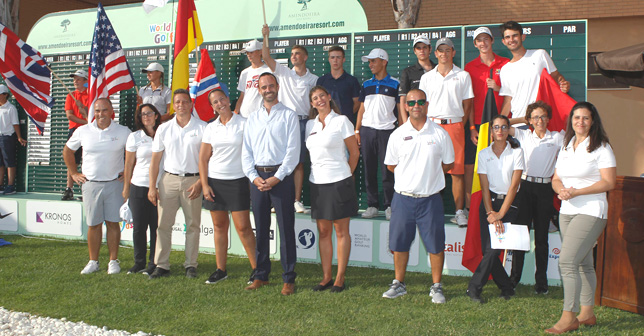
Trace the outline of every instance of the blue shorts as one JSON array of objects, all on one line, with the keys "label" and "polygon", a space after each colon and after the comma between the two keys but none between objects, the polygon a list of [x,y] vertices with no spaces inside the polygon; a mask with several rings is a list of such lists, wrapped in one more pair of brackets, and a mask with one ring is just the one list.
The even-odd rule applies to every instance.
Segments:
[{"label": "blue shorts", "polygon": [[11,135],[0,135],[0,167],[6,167],[11,168],[16,167],[16,148],[17,136],[15,133]]},{"label": "blue shorts", "polygon": [[402,195],[396,192],[394,194],[391,206],[392,211],[389,229],[389,249],[396,252],[408,252],[415,237],[417,227],[427,252],[432,254],[436,254],[444,251],[445,245],[444,209],[441,195],[438,193],[428,197],[420,198],[415,198]]},{"label": "blue shorts", "polygon": [[300,154],[299,163],[304,163],[306,159],[308,152],[305,141],[306,139],[306,126],[309,119],[303,119],[299,120],[300,129],[300,133],[301,147]]}]

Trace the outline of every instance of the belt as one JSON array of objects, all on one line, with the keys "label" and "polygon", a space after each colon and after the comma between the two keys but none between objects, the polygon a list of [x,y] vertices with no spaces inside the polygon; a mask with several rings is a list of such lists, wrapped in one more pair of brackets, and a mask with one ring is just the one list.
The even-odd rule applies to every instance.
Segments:
[{"label": "belt", "polygon": [[397,192],[400,194],[404,196],[415,198],[424,198],[429,197],[432,195],[418,194],[411,193],[405,192]]},{"label": "belt", "polygon": [[277,164],[279,165],[269,166],[255,166],[256,170],[260,172],[264,172],[266,173],[273,172],[277,171],[281,164]]},{"label": "belt", "polygon": [[529,182],[540,183],[544,184],[551,183],[552,179],[553,178],[548,177],[544,178],[540,177],[534,177],[525,175],[527,174],[522,174],[522,179]]},{"label": "belt", "polygon": [[114,178],[116,179],[108,180],[88,180],[86,181],[90,182],[105,183],[114,181],[118,179],[119,178]]},{"label": "belt", "polygon": [[458,117],[459,118],[437,118],[429,117],[429,119],[438,124],[450,124],[462,122],[462,118]]},{"label": "belt", "polygon": [[298,115],[297,114],[298,120],[302,121],[300,120],[308,120],[309,118],[309,116],[307,115]]},{"label": "belt", "polygon": [[182,177],[188,177],[199,176],[199,173],[185,173],[177,174],[165,171],[167,173],[171,175]]},{"label": "belt", "polygon": [[490,192],[491,198],[501,200],[502,200],[507,196],[504,194],[497,194],[491,191]]}]

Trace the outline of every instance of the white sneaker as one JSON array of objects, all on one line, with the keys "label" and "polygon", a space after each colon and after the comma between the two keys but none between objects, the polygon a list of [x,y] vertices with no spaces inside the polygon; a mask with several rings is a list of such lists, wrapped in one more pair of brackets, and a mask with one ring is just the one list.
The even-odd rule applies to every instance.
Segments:
[{"label": "white sneaker", "polygon": [[95,272],[99,270],[99,262],[94,260],[90,260],[83,270],[79,273],[84,274],[90,274]]},{"label": "white sneaker", "polygon": [[455,217],[456,221],[459,227],[466,227],[468,223],[468,219],[467,215],[465,211],[461,209],[461,210],[456,211]]},{"label": "white sneaker", "polygon": [[432,302],[441,304],[446,302],[445,296],[443,294],[442,288],[442,284],[440,283],[434,283],[430,290],[429,296],[432,297]]},{"label": "white sneaker", "polygon": [[362,218],[367,218],[367,219],[376,217],[377,215],[378,217],[378,209],[374,207],[368,207],[362,215]]},{"label": "white sneaker", "polygon": [[302,202],[298,201],[295,201],[294,204],[295,212],[298,213],[304,213],[306,209],[305,208]]},{"label": "white sneaker", "polygon": [[392,299],[407,294],[405,284],[400,282],[396,279],[395,278],[390,286],[389,290],[383,293],[382,297]]},{"label": "white sneaker", "polygon": [[108,267],[107,273],[110,274],[116,274],[120,273],[121,269],[120,266],[120,262],[117,258],[117,260],[110,260]]},{"label": "white sneaker", "polygon": [[385,215],[387,221],[388,219],[388,222],[391,218],[391,214],[392,212],[391,207],[389,207],[385,210]]}]

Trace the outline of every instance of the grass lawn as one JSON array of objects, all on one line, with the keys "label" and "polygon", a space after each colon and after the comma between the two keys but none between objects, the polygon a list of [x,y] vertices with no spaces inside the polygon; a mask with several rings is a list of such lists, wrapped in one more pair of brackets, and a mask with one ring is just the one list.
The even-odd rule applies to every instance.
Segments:
[{"label": "grass lawn", "polygon": [[[297,264],[297,290],[295,296],[281,297],[281,267],[279,261],[273,261],[270,285],[255,292],[243,291],[251,269],[245,258],[231,256],[228,261],[228,279],[213,285],[203,284],[215,267],[214,255],[200,254],[198,279],[186,279],[182,268],[183,252],[171,252],[171,277],[151,281],[141,274],[126,275],[127,269],[133,265],[133,252],[131,248],[120,248],[121,274],[107,275],[107,250],[104,245],[101,251],[101,271],[81,277],[80,272],[87,262],[87,248],[84,242],[47,240],[17,236],[0,236],[15,245],[0,248],[0,306],[12,310],[88,323],[134,333],[140,330],[150,333],[169,335],[240,335],[305,334],[335,335],[354,334],[387,335],[537,335],[553,325],[560,315],[562,303],[562,288],[552,286],[547,296],[536,296],[531,286],[519,286],[516,296],[508,302],[498,297],[499,291],[492,282],[486,286],[483,294],[486,304],[474,304],[464,295],[469,278],[448,276],[443,278],[444,291],[448,301],[443,305],[432,304],[428,295],[430,275],[409,272],[406,280],[408,295],[391,300],[380,297],[393,279],[393,271],[367,268],[350,267],[347,273],[347,290],[341,293],[314,292],[310,289],[321,280],[321,267],[314,264]],[[573,334],[596,335],[644,335],[644,316],[610,308],[597,307],[598,326],[582,328]]]}]

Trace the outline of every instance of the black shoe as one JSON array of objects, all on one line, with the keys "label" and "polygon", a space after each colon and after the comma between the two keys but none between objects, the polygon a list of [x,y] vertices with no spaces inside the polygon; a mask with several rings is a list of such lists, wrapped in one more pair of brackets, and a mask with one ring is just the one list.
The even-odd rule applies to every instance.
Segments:
[{"label": "black shoe", "polygon": [[345,288],[345,286],[344,284],[341,286],[333,286],[330,291],[332,293],[338,293],[342,292]]},{"label": "black shoe", "polygon": [[213,284],[218,282],[227,278],[227,272],[220,269],[216,269],[216,271],[210,275],[210,276],[206,281],[205,283],[208,284]]},{"label": "black shoe", "polygon": [[186,277],[189,278],[196,278],[197,276],[197,271],[195,267],[187,267],[186,270]]},{"label": "black shoe", "polygon": [[151,275],[154,271],[156,269],[156,265],[154,264],[149,264],[147,268],[142,271],[142,274],[147,275]]},{"label": "black shoe", "polygon": [[535,294],[538,294],[545,295],[549,293],[547,285],[546,287],[537,287],[539,286],[535,287]]},{"label": "black shoe", "polygon": [[135,264],[133,267],[128,270],[127,274],[131,274],[143,272],[145,268],[144,265]]},{"label": "black shoe", "polygon": [[509,288],[502,290],[499,296],[500,297],[505,299],[506,300],[510,300],[512,296],[516,295],[515,294],[515,290],[512,288]]},{"label": "black shoe", "polygon": [[474,302],[478,303],[482,303],[482,300],[480,294],[475,292],[476,291],[468,290],[467,289],[466,295]]},{"label": "black shoe", "polygon": [[66,188],[62,195],[61,200],[66,201],[70,200],[74,200],[74,194],[72,189],[70,188]]},{"label": "black shoe", "polygon": [[328,283],[324,284],[325,285],[318,284],[315,286],[314,286],[312,290],[315,291],[322,291],[328,289],[333,285],[334,281],[332,278]]},{"label": "black shoe", "polygon": [[255,279],[255,274],[256,276],[257,269],[253,269],[250,276],[248,281],[247,284],[252,284]]},{"label": "black shoe", "polygon": [[166,277],[170,275],[170,271],[159,267],[156,267],[154,271],[149,275],[149,279],[155,279],[163,277]]}]

